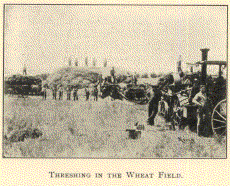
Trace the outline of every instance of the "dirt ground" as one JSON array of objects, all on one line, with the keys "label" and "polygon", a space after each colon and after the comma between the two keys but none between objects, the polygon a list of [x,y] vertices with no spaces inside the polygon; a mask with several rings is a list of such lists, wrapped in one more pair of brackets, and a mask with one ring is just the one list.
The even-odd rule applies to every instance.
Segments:
[{"label": "dirt ground", "polygon": [[[99,99],[97,103],[92,97],[87,103],[82,95],[78,101],[67,101],[64,96],[64,100],[53,100],[50,98],[44,100],[40,97],[32,96],[25,99],[12,96],[4,95],[4,134],[7,135],[12,128],[20,130],[31,127],[40,131],[42,135],[35,138],[28,137],[21,141],[12,142],[5,137],[3,144],[4,157],[48,157],[67,158],[71,157],[78,158],[226,158],[226,142],[216,140],[215,138],[200,137],[187,129],[174,131],[170,130],[164,119],[159,116],[156,117],[155,126],[147,126],[145,122],[147,118],[147,106],[136,105],[130,102],[117,100],[113,101],[109,98],[103,99]],[[144,125],[145,129],[142,131],[139,139],[130,139],[125,129],[132,129],[137,122]]]}]

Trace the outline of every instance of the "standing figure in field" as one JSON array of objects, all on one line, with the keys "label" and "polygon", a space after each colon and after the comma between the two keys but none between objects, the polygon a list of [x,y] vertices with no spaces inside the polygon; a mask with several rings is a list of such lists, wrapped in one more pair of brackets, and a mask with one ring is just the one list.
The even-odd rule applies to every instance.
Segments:
[{"label": "standing figure in field", "polygon": [[86,101],[90,100],[89,99],[90,93],[88,89],[89,88],[85,88],[86,97]]},{"label": "standing figure in field", "polygon": [[25,64],[24,63],[23,71],[23,75],[26,76],[27,74],[27,69]]},{"label": "standing figure in field", "polygon": [[112,83],[116,83],[116,80],[114,67],[112,67],[112,70],[110,72],[112,79]]},{"label": "standing figure in field", "polygon": [[135,85],[137,85],[137,78],[135,74],[133,77],[134,86]]},{"label": "standing figure in field", "polygon": [[63,99],[63,88],[64,87],[60,86],[58,92],[59,96],[59,100]]},{"label": "standing figure in field", "polygon": [[154,120],[157,114],[158,110],[158,106],[159,102],[161,99],[162,94],[159,88],[156,88],[154,91],[154,93],[149,103],[148,108],[148,115],[149,117],[147,123],[148,121],[148,125],[152,125],[153,127],[154,123]]},{"label": "standing figure in field", "polygon": [[98,99],[98,91],[97,86],[95,86],[93,92],[94,97],[94,101],[97,101]]},{"label": "standing figure in field", "polygon": [[42,88],[43,99],[46,100],[47,96],[47,88],[48,87],[44,86]]},{"label": "standing figure in field", "polygon": [[71,100],[71,87],[69,85],[67,88],[67,100]]},{"label": "standing figure in field", "polygon": [[78,100],[78,88],[74,88],[73,95],[74,102],[76,100]]},{"label": "standing figure in field", "polygon": [[192,104],[194,102],[192,101],[195,96],[200,90],[200,86],[199,82],[195,77],[193,85],[189,93],[189,104]]},{"label": "standing figure in field", "polygon": [[197,130],[197,134],[200,135],[201,127],[202,122],[204,125],[204,119],[208,111],[207,102],[207,97],[206,90],[204,85],[202,85],[199,92],[196,94],[192,101],[194,104],[198,106],[198,111]]},{"label": "standing figure in field", "polygon": [[178,58],[180,58],[177,65],[178,73],[181,78],[183,78],[185,74],[184,73],[182,70],[181,65],[182,61],[181,63],[181,56]]},{"label": "standing figure in field", "polygon": [[[174,82],[174,78],[172,74],[167,74],[158,84],[158,88],[155,88],[153,96],[150,101],[149,103],[148,112],[149,117],[148,120],[148,124],[150,125],[154,125],[154,120],[157,114],[158,110],[159,101],[161,100],[162,94],[161,90],[166,89],[168,94],[169,94],[169,90],[171,93],[170,93],[171,95],[173,91],[171,90],[172,88],[172,86],[171,86]],[[169,100],[169,104],[171,104],[171,100]],[[168,121],[168,118],[167,119]]]},{"label": "standing figure in field", "polygon": [[57,96],[57,87],[55,85],[52,90],[53,90],[53,99],[56,100]]}]

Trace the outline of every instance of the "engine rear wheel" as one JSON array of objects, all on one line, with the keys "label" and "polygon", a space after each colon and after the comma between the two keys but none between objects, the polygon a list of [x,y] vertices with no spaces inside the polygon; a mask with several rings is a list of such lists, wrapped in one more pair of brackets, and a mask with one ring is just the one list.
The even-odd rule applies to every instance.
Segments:
[{"label": "engine rear wheel", "polygon": [[211,120],[212,128],[213,132],[216,137],[226,137],[227,133],[227,104],[226,99],[221,101],[215,106],[215,107],[212,114]]}]

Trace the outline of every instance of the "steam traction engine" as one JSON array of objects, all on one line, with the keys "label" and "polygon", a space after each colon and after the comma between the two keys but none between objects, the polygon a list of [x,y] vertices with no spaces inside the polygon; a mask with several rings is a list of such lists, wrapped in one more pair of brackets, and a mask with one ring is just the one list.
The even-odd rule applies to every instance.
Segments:
[{"label": "steam traction engine", "polygon": [[[202,55],[202,60],[195,63],[196,66],[201,66],[201,72],[197,77],[198,84],[205,86],[206,90],[207,98],[207,102],[206,107],[207,109],[205,113],[205,120],[200,123],[207,128],[211,128],[213,133],[215,136],[224,137],[226,136],[227,128],[227,113],[226,90],[226,80],[223,76],[223,70],[227,65],[226,61],[207,61],[207,56],[209,49],[201,49]],[[181,126],[183,122],[189,123],[190,125],[197,122],[197,106],[192,103],[191,101],[194,96],[190,93],[194,90],[192,86],[182,90],[178,92],[174,92],[173,96],[174,96],[173,102],[170,107],[171,111],[171,121],[174,126],[177,125]],[[210,75],[209,77],[207,74],[207,66],[219,66],[219,72],[217,76]],[[192,73],[191,76],[195,76]],[[198,92],[196,90],[195,94]]]}]

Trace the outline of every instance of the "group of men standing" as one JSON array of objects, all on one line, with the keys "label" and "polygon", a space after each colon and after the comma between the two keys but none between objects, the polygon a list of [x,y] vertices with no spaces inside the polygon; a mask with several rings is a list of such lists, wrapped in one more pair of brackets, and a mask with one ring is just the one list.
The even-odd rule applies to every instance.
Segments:
[{"label": "group of men standing", "polygon": [[[53,99],[55,100],[60,99],[58,100],[63,100],[64,90],[65,90],[67,95],[67,100],[71,100],[71,95],[73,95],[73,100],[75,101],[79,99],[78,94],[78,87],[70,87],[70,86],[66,88],[66,90],[61,86],[59,88],[55,87],[51,87]],[[93,90],[93,92],[94,100],[97,101],[98,99],[98,90],[96,86],[95,86]],[[42,90],[43,94],[43,99],[45,99],[46,101],[47,95],[48,86],[44,86]],[[90,96],[90,92],[88,87],[85,88],[85,93],[86,101],[88,101]]]}]

